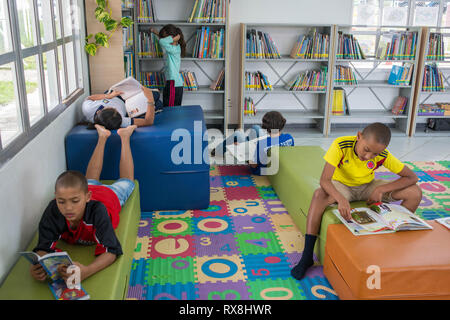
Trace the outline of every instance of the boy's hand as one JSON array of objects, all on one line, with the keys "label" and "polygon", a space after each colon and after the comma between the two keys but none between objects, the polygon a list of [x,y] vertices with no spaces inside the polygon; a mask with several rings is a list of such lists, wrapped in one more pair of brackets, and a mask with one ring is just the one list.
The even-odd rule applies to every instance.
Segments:
[{"label": "boy's hand", "polygon": [[120,95],[124,93],[120,91],[112,91],[111,93],[107,94],[106,93],[106,98],[109,99],[111,99]]},{"label": "boy's hand", "polygon": [[33,278],[39,281],[45,281],[47,276],[47,274],[41,265],[38,263],[39,264],[31,265],[30,268],[30,273]]},{"label": "boy's hand", "polygon": [[343,218],[347,221],[351,220],[351,213],[350,215],[351,208],[350,204],[348,200],[344,198],[338,200],[338,210]]},{"label": "boy's hand", "polygon": [[367,201],[367,205],[368,203],[369,205],[377,202],[381,202],[382,200],[383,193],[384,193],[382,189],[378,187],[374,189],[372,193],[369,197]]},{"label": "boy's hand", "polygon": [[[73,273],[67,273],[67,270],[68,266],[66,265],[62,265],[62,264],[58,266],[57,270],[61,276],[64,280],[65,281],[67,281],[69,277],[73,275]],[[81,264],[77,262],[73,262],[73,264],[77,266],[80,270],[80,277],[81,281],[88,277],[88,267]]]}]

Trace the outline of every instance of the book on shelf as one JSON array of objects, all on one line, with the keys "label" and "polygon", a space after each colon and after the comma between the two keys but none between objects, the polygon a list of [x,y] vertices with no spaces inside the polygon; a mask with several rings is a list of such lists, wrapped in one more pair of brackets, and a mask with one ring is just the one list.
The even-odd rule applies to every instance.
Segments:
[{"label": "book on shelf", "polygon": [[418,116],[450,116],[450,103],[437,103],[433,104],[420,104],[418,110]]},{"label": "book on shelf", "polygon": [[138,45],[138,55],[141,57],[155,58],[159,58],[163,57],[163,51],[159,43],[159,39],[158,38],[155,34],[151,33],[143,32],[139,32]]},{"label": "book on shelf", "polygon": [[189,91],[196,91],[199,89],[197,79],[194,72],[188,71],[181,71],[180,73],[183,79],[184,83],[184,90]]},{"label": "book on shelf", "polygon": [[430,63],[432,64],[427,64],[424,66],[424,70],[422,86],[422,91],[429,92],[441,92],[445,91],[444,82],[444,78],[442,73],[439,69],[436,63]]},{"label": "book on shelf", "polygon": [[74,264],[67,252],[57,252],[51,253],[41,256],[34,252],[28,251],[30,252],[19,252],[19,254],[28,260],[32,265],[40,264],[50,279],[48,285],[56,300],[88,300],[90,297],[79,283],[75,288],[69,288],[64,280],[58,272],[58,267],[61,265],[69,266]]},{"label": "book on shelf", "polygon": [[346,34],[340,31],[338,33],[337,52],[336,59],[365,59],[365,55],[359,44],[358,40],[351,34]]},{"label": "book on shelf", "polygon": [[440,33],[435,33],[431,32],[429,36],[428,45],[427,60],[437,60],[441,61],[445,59],[445,55],[444,48],[445,48],[444,39],[443,35]]},{"label": "book on shelf", "polygon": [[210,58],[215,59],[224,58],[224,48],[225,32],[223,28],[221,28],[217,31],[213,31],[209,26],[203,26],[197,30],[194,44],[192,57],[197,58]]},{"label": "book on shelf", "polygon": [[225,71],[226,70],[222,69],[219,74],[215,81],[212,82],[210,86],[210,89],[215,91],[219,91],[224,90],[225,84]]},{"label": "book on shelf", "polygon": [[450,217],[443,217],[445,218],[440,218],[434,220],[439,223],[445,227],[450,230]]},{"label": "book on shelf", "polygon": [[392,114],[397,115],[403,114],[406,108],[408,102],[408,98],[403,96],[398,96],[395,100],[393,106],[391,110]]},{"label": "book on shelf", "polygon": [[384,203],[379,202],[372,205],[369,208],[365,207],[355,208],[350,210],[351,218],[349,221],[343,218],[338,209],[333,209],[332,211],[341,222],[356,236],[363,235],[372,235],[389,233],[393,233],[398,231],[415,230],[429,230],[433,229],[430,225],[401,205]]},{"label": "book on shelf", "polygon": [[226,0],[195,0],[190,14],[187,22],[194,23],[225,23],[226,19]]},{"label": "book on shelf", "polygon": [[395,32],[383,33],[380,38],[379,44],[376,51],[376,58],[382,60],[411,60],[415,59],[416,50],[417,42],[417,37],[418,33],[415,31],[401,31]]},{"label": "book on shelf", "polygon": [[252,98],[250,97],[246,97],[244,100],[244,115],[249,116],[255,116],[256,114],[256,106],[255,106]]},{"label": "book on shelf", "polygon": [[354,72],[352,68],[348,66],[339,65],[335,65],[335,78],[334,80],[335,84],[351,85],[355,85],[357,84],[357,80]]},{"label": "book on shelf", "polygon": [[328,59],[329,49],[329,35],[325,33],[321,33],[317,31],[317,28],[313,28],[308,34],[304,35],[300,35],[297,41],[294,45],[290,53],[290,57],[296,59]]},{"label": "book on shelf", "polygon": [[332,111],[332,115],[335,116],[339,116],[350,115],[350,111],[349,107],[346,93],[344,89],[339,87],[335,87],[333,90]]},{"label": "book on shelf", "polygon": [[245,74],[245,90],[252,91],[270,91],[274,90],[268,79],[268,77],[261,72],[260,71],[254,72],[250,72],[246,71]]},{"label": "book on shelf", "polygon": [[394,65],[392,66],[390,74],[388,79],[388,83],[394,85],[403,86],[407,86],[411,85],[412,76],[413,70],[413,64],[411,63],[403,63],[403,65],[402,66]]},{"label": "book on shelf", "polygon": [[[123,45],[124,51],[131,50],[132,50],[134,33],[134,24],[133,24],[129,27],[123,27],[122,30],[123,35],[122,37],[123,41]],[[123,16],[131,19],[133,18],[129,16],[128,16]]]},{"label": "book on shelf", "polygon": [[292,80],[286,84],[286,88],[290,91],[326,91],[327,83],[327,66],[323,66],[318,70],[308,70],[299,74]]},{"label": "book on shelf", "polygon": [[149,72],[141,72],[141,77],[140,82],[146,87],[152,89],[163,89],[165,85],[165,77],[164,72],[158,71],[151,71]]},{"label": "book on shelf", "polygon": [[136,14],[138,22],[145,23],[151,23],[156,21],[157,19],[154,8],[153,1],[154,0],[136,0]]},{"label": "book on shelf", "polygon": [[136,1],[132,0],[122,0],[122,1],[121,5],[122,9],[126,9],[133,8],[134,6],[134,2]]},{"label": "book on shelf", "polygon": [[134,57],[133,53],[134,52],[126,51],[124,53],[124,66],[125,78],[130,77],[134,77]]},{"label": "book on shelf", "polygon": [[252,29],[247,32],[246,47],[246,57],[253,59],[277,59],[281,58],[279,51],[275,43],[269,34],[264,32],[259,31]]}]

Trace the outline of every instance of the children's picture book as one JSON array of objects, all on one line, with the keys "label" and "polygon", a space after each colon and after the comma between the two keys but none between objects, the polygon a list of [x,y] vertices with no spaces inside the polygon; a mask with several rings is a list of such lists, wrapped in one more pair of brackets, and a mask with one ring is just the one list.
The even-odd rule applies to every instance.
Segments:
[{"label": "children's picture book", "polygon": [[264,135],[260,137],[245,142],[239,143],[236,145],[233,144],[227,145],[227,151],[229,151],[239,162],[252,161],[253,161],[255,157],[254,156],[256,152],[257,146],[258,141],[264,139],[268,137],[268,135]]},{"label": "children's picture book", "polygon": [[58,266],[62,264],[68,266],[74,264],[67,252],[59,252],[49,253],[43,256],[40,256],[34,252],[19,252],[19,254],[28,260],[31,264],[40,264],[43,268],[51,280],[48,285],[53,294],[57,300],[86,300],[90,298],[84,289],[80,285],[80,289],[69,289],[66,284],[66,283],[57,270]]},{"label": "children's picture book", "polygon": [[435,219],[435,221],[441,224],[446,227],[446,228],[450,230],[450,217],[444,217],[446,218],[441,218]]},{"label": "children's picture book", "polygon": [[146,113],[148,104],[147,103],[148,101],[142,89],[143,87],[137,80],[132,77],[129,77],[125,79],[110,87],[109,92],[113,91],[117,91],[124,92],[120,95],[125,101],[125,106],[129,117],[132,118],[139,116]]},{"label": "children's picture book", "polygon": [[390,233],[409,230],[422,230],[433,229],[430,225],[404,207],[400,205],[384,203],[381,202],[370,205],[370,208],[363,207],[351,209],[351,214],[352,218],[348,221],[343,218],[337,208],[332,211],[346,227],[355,235],[364,235]]}]

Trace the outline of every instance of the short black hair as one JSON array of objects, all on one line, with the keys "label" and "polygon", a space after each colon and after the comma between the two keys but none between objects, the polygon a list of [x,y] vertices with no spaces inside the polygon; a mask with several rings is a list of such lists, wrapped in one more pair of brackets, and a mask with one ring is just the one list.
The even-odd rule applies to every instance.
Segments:
[{"label": "short black hair", "polygon": [[370,137],[373,137],[377,143],[387,146],[389,145],[391,137],[391,130],[386,125],[379,122],[376,122],[366,126],[362,132],[362,134],[366,139]]},{"label": "short black hair", "polygon": [[286,120],[279,111],[271,111],[266,113],[265,113],[262,119],[262,128],[266,130],[267,130],[268,133],[271,133],[271,130],[276,130],[280,131],[284,128],[286,121]]},{"label": "short black hair", "polygon": [[104,108],[94,115],[94,123],[89,124],[87,128],[92,130],[95,129],[95,124],[98,124],[103,126],[108,130],[115,130],[119,129],[122,123],[122,117],[121,115],[116,109],[112,108]]},{"label": "short black hair", "polygon": [[64,187],[78,187],[83,191],[86,193],[88,192],[88,185],[86,177],[80,172],[79,171],[71,170],[67,170],[58,176],[58,177],[55,184],[55,193],[59,188]]}]

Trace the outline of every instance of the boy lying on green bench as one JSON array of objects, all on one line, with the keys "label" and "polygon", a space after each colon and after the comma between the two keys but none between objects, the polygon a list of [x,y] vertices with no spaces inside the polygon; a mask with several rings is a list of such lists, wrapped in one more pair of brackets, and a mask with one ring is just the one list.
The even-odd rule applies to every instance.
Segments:
[{"label": "boy lying on green bench", "polygon": [[[327,206],[337,203],[339,212],[345,220],[350,220],[351,201],[365,201],[369,204],[381,201],[385,202],[402,201],[401,205],[414,213],[421,202],[422,194],[420,187],[416,184],[418,180],[416,174],[395,157],[386,149],[389,144],[391,137],[390,129],[382,123],[372,123],[355,136],[346,136],[338,138],[333,142],[324,157],[326,162],[320,180],[320,187],[314,192],[308,212],[305,240],[305,247],[300,261],[291,271],[291,275],[298,280],[303,278],[308,268],[313,265],[313,251],[323,214]],[[387,181],[374,179],[374,172],[379,166],[384,166],[392,172],[400,176],[397,180]]]},{"label": "boy lying on green bench", "polygon": [[[58,240],[62,239],[71,244],[78,244],[87,245],[96,244],[95,254],[96,258],[92,263],[86,266],[74,261],[74,264],[79,267],[81,281],[112,264],[122,253],[121,245],[116,236],[114,229],[119,225],[119,212],[134,189],[134,165],[130,145],[130,137],[137,125],[133,125],[117,130],[121,140],[120,179],[110,185],[104,185],[99,182],[102,169],[105,144],[112,132],[97,124],[98,141],[87,167],[86,176],[76,171],[66,171],[57,178],[55,185],[55,198],[49,204],[45,210],[39,224],[39,238],[37,246],[32,250],[40,256],[57,251],[56,245]],[[33,278],[43,282],[46,278],[46,273],[40,264],[30,266],[30,272]],[[57,270],[65,280],[71,275],[67,273],[67,266],[61,265]]]}]

